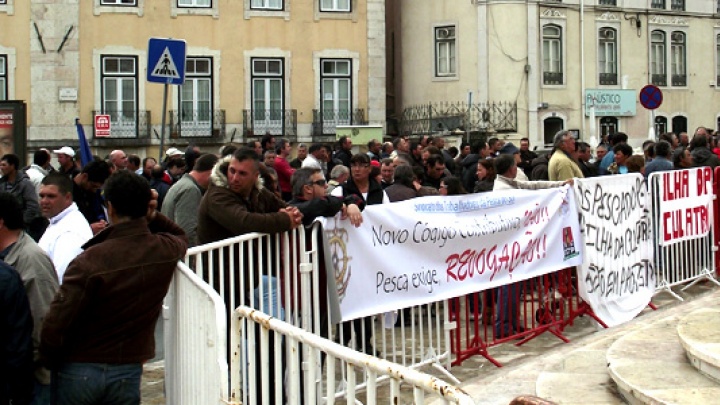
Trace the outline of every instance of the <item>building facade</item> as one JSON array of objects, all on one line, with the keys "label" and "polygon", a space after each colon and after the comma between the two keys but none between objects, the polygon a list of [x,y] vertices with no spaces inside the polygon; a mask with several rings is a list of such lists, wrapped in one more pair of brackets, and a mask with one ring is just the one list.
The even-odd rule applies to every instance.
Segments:
[{"label": "building facade", "polygon": [[[418,107],[450,103],[455,108],[435,110],[431,127],[441,119],[437,114],[458,115],[445,121],[462,125],[461,129],[513,139],[528,136],[535,145],[549,144],[558,129],[576,129],[582,139],[597,142],[603,134],[616,131],[626,132],[635,146],[649,137],[651,127],[656,133],[692,131],[698,126],[720,128],[720,3],[716,0],[484,0],[420,2],[401,0],[395,13],[400,16],[388,21],[401,44],[395,70],[403,80],[387,79],[396,86],[388,91],[397,94],[388,108],[402,120],[411,121]],[[663,102],[653,111],[640,105],[639,92],[647,85],[658,86]],[[498,115],[512,116],[514,107],[515,122],[503,123]],[[512,106],[503,113],[493,106],[504,104]],[[658,94],[653,93],[650,105],[657,102]]]},{"label": "building facade", "polygon": [[[209,144],[218,145],[231,141],[240,143],[269,133],[302,141],[334,139],[335,125],[385,123],[385,16],[383,0],[63,0],[0,0],[0,99],[27,101],[28,110],[28,150],[77,143],[74,119],[79,118],[97,155],[117,147],[142,155],[156,153],[162,128],[164,85],[146,81],[148,67],[148,40],[152,37],[184,39],[187,45],[184,84],[168,86],[165,145]],[[92,126],[95,114],[111,115],[111,135],[106,138],[96,137]]]}]

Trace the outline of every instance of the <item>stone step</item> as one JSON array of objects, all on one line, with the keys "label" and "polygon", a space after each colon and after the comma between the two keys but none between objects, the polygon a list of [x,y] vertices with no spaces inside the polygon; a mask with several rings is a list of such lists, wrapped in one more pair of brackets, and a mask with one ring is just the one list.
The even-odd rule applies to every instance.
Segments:
[{"label": "stone step", "polygon": [[675,316],[668,317],[618,338],[609,348],[606,356],[609,374],[620,392],[630,404],[706,404],[717,403],[720,396],[720,385],[699,373],[690,363],[678,336],[678,323],[688,313],[680,313]]},{"label": "stone step", "polygon": [[677,330],[680,341],[685,350],[691,364],[703,374],[720,383],[720,309],[708,308],[702,308],[694,311],[684,317],[679,324]]}]

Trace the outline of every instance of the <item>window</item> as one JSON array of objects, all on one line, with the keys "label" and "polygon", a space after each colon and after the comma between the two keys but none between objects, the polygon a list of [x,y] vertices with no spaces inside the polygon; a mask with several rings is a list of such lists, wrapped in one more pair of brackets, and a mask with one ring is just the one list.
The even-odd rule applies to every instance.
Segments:
[{"label": "window", "polygon": [[551,117],[543,119],[543,137],[545,141],[545,145],[552,145],[556,134],[565,127],[565,123],[562,118],[558,117]]},{"label": "window", "polygon": [[351,12],[351,0],[320,0],[320,11],[325,12]]},{"label": "window", "polygon": [[598,61],[599,65],[599,83],[602,85],[618,85],[617,58],[617,45],[616,30],[611,28],[601,28],[599,31]]},{"label": "window", "polygon": [[283,10],[284,3],[283,0],[251,0],[250,8],[254,10]]},{"label": "window", "polygon": [[543,28],[543,46],[542,50],[543,54],[543,83],[547,85],[559,85],[563,84],[563,71],[562,48],[562,30],[559,26],[553,25],[545,25]]},{"label": "window", "polygon": [[352,121],[352,65],[351,60],[345,59],[321,59],[321,111],[323,119],[323,123],[331,122],[335,125],[349,125]]},{"label": "window", "polygon": [[8,100],[8,84],[7,63],[7,55],[0,55],[0,100]]},{"label": "window", "polygon": [[665,0],[651,0],[651,8],[654,9],[665,9]]},{"label": "window", "polygon": [[601,5],[605,5],[616,6],[617,0],[599,0],[598,4]]},{"label": "window", "polygon": [[137,137],[138,100],[137,95],[138,78],[137,73],[137,56],[101,56],[102,73],[101,80],[102,104],[102,112],[110,115],[113,128],[113,136],[126,137]]},{"label": "window", "polygon": [[676,11],[685,11],[685,0],[671,0],[671,10]]},{"label": "window", "polygon": [[651,32],[651,51],[650,49],[651,57],[650,65],[651,75],[651,81],[654,85],[663,86],[667,86],[666,69],[665,35],[665,32],[656,30]]},{"label": "window", "polygon": [[435,77],[451,77],[456,76],[456,28],[453,26],[435,27]]},{"label": "window", "polygon": [[679,134],[683,132],[687,132],[687,118],[683,116],[679,115],[672,118],[672,132],[679,135]]},{"label": "window", "polygon": [[618,130],[618,121],[617,117],[601,117],[600,120],[600,134],[604,140],[607,135],[616,133]]},{"label": "window", "polygon": [[180,115],[179,120],[182,130],[183,136],[210,136],[212,129],[213,118],[212,87],[212,58],[208,57],[188,57],[186,60],[186,76],[184,84],[180,87],[179,96]]},{"label": "window", "polygon": [[0,0],[0,5],[8,4],[7,3],[7,1],[5,0]]},{"label": "window", "polygon": [[100,5],[115,6],[136,6],[137,0],[100,0]]},{"label": "window", "polygon": [[177,7],[194,8],[211,8],[211,0],[177,0]]},{"label": "window", "polygon": [[716,38],[716,85],[720,87],[720,35],[717,35]]},{"label": "window", "polygon": [[658,116],[655,118],[654,127],[656,136],[660,137],[659,136],[667,132],[668,125],[667,118],[663,116]]},{"label": "window", "polygon": [[252,70],[252,109],[253,127],[256,133],[260,134],[273,129],[279,129],[283,128],[284,106],[284,97],[283,93],[284,85],[284,59],[278,59],[254,58],[251,60]]},{"label": "window", "polygon": [[687,86],[686,65],[686,48],[685,44],[686,40],[686,35],[682,32],[676,31],[671,34],[671,80],[672,86]]}]

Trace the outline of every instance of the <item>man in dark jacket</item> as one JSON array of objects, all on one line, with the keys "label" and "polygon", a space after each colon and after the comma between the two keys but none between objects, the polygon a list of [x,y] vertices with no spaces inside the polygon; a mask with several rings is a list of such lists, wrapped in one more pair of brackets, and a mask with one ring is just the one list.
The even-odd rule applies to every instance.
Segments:
[{"label": "man in dark jacket", "polygon": [[34,222],[41,217],[39,206],[37,190],[29,178],[24,172],[19,170],[20,166],[20,161],[17,155],[11,154],[5,154],[0,160],[0,174],[2,174],[2,178],[0,178],[0,191],[5,191],[10,193],[20,202],[23,212],[24,225],[36,242],[40,237],[45,228],[35,229]]},{"label": "man in dark jacket", "polygon": [[68,267],[61,286],[46,316],[41,334],[40,353],[45,362],[54,373],[53,384],[58,405],[85,403],[139,403],[142,363],[154,357],[154,333],[156,322],[179,259],[184,258],[188,241],[182,229],[155,210],[156,204],[148,184],[143,178],[127,171],[118,171],[109,178],[105,187],[108,215],[112,225],[95,236],[83,246],[85,250]]},{"label": "man in dark jacket", "polygon": [[703,135],[695,135],[690,144],[691,153],[693,160],[693,166],[696,167],[709,166],[714,168],[720,165],[720,160],[708,147],[708,143],[707,138]]},{"label": "man in dark jacket", "polygon": [[486,159],[490,153],[490,149],[485,141],[477,141],[471,145],[471,153],[463,160],[461,164],[463,168],[462,171],[462,178],[461,178],[463,186],[466,190],[473,190],[475,182],[477,181],[477,163],[481,160]]},{"label": "man in dark jacket", "polygon": [[31,336],[33,329],[33,323],[25,290],[19,274],[11,267],[4,262],[0,260],[0,342],[4,345],[0,349],[0,404],[26,405],[30,403],[33,389],[33,349]]}]

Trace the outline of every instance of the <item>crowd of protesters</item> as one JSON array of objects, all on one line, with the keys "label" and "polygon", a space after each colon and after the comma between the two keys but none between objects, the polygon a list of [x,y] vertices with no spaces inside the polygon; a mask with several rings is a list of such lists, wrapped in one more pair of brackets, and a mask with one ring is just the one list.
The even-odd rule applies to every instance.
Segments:
[{"label": "crowd of protesters", "polygon": [[[555,135],[552,152],[538,155],[525,137],[516,146],[497,137],[446,148],[443,136],[423,136],[412,140],[398,135],[390,142],[374,139],[362,145],[367,152],[353,153],[352,139],[343,135],[334,146],[322,143],[292,145],[289,140],[268,134],[245,145],[226,144],[218,153],[204,152],[192,144],[184,150],[169,148],[161,162],[116,150],[81,166],[75,150],[66,146],[56,150],[38,149],[30,166],[23,167],[18,156],[9,153],[0,158],[0,320],[0,341],[5,343],[0,360],[0,404],[24,404],[77,403],[81,396],[92,398],[88,403],[139,403],[142,363],[154,356],[153,329],[177,261],[188,247],[251,232],[279,232],[310,224],[316,216],[342,214],[361,227],[363,207],[432,195],[459,195],[505,189],[550,187],[569,183],[575,178],[632,173],[650,174],[654,172],[720,164],[720,146],[717,134],[701,126],[693,135],[665,133],[656,141],[644,141],[641,153],[635,153],[624,133],[609,134],[596,146],[577,140],[566,130]],[[358,349],[375,354],[369,335],[359,336]],[[369,320],[360,319],[346,325],[349,340],[349,327],[370,332]],[[72,383],[77,376],[82,376],[84,384]],[[54,155],[58,166],[51,165]],[[505,323],[505,329],[517,326]]]}]

